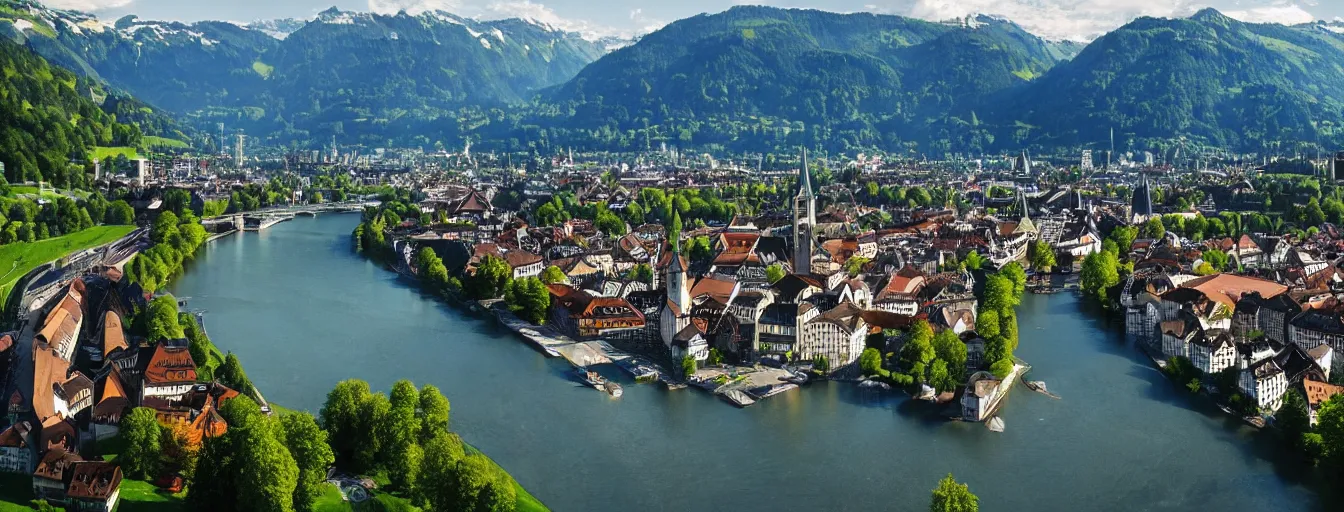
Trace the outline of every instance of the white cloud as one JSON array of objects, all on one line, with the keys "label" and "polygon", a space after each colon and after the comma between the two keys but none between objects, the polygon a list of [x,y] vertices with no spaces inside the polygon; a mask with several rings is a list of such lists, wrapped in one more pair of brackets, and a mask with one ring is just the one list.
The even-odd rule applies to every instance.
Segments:
[{"label": "white cloud", "polygon": [[92,12],[117,8],[127,6],[135,0],[46,0],[42,3],[53,8],[74,10]]},{"label": "white cloud", "polygon": [[1166,17],[1186,17],[1205,7],[1221,8],[1229,17],[1252,22],[1302,23],[1310,21],[1314,18],[1302,5],[1313,6],[1315,0],[897,0],[895,6],[866,6],[875,11],[905,15],[933,20],[944,20],[975,14],[999,15],[1012,20],[1031,32],[1054,39],[1090,40],[1141,16]]},{"label": "white cloud", "polygon": [[401,11],[405,11],[409,14],[415,15],[426,11],[441,10],[458,14],[466,14],[459,12],[464,5],[458,0],[368,0],[368,7],[370,11],[381,14],[395,14]]}]

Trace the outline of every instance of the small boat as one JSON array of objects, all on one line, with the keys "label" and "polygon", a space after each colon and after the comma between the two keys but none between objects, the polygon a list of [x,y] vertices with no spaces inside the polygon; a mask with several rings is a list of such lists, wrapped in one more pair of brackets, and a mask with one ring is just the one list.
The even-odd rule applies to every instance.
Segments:
[{"label": "small boat", "polygon": [[582,382],[600,391],[605,391],[606,379],[596,372],[590,371],[583,367],[576,368],[576,374],[580,380]]},{"label": "small boat", "polygon": [[623,390],[621,386],[617,383],[608,381],[605,385],[605,390],[614,398],[620,398],[623,394]]}]

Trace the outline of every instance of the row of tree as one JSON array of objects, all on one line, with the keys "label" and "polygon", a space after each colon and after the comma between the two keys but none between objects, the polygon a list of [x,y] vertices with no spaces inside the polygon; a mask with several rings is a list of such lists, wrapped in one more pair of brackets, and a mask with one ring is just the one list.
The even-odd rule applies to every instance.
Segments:
[{"label": "row of tree", "polygon": [[152,223],[149,234],[153,245],[135,256],[125,267],[125,274],[130,281],[139,284],[147,292],[157,291],[164,287],[183,271],[185,263],[194,259],[196,252],[209,236],[197,217],[189,210],[185,210],[181,218],[171,211],[164,211]]},{"label": "row of tree", "polygon": [[466,446],[459,437],[449,431],[450,404],[434,386],[426,385],[418,390],[411,382],[403,380],[394,383],[390,396],[371,392],[366,382],[348,379],[340,383],[330,392],[320,414],[320,424],[327,433],[337,467],[360,475],[383,470],[388,475],[391,489],[416,504],[433,511],[498,512],[515,510],[516,502],[516,484],[511,477],[482,454]]}]

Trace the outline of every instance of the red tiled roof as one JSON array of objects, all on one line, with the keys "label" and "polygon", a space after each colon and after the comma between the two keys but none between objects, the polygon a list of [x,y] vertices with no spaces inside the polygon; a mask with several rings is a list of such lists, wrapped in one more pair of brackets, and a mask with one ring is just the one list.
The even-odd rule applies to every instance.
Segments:
[{"label": "red tiled roof", "polygon": [[144,375],[147,384],[188,383],[193,383],[197,380],[196,366],[186,346],[171,346],[167,343],[161,342],[156,347]]},{"label": "red tiled roof", "polygon": [[1181,288],[1193,289],[1202,293],[1211,300],[1225,305],[1231,308],[1235,308],[1236,303],[1242,296],[1256,291],[1264,298],[1272,298],[1287,291],[1287,287],[1269,280],[1230,274],[1217,274],[1195,279],[1182,284]]},{"label": "red tiled roof", "polygon": [[1303,384],[1307,401],[1310,407],[1315,408],[1329,399],[1334,396],[1344,394],[1344,386],[1340,386],[1313,380],[1308,378],[1303,380]]},{"label": "red tiled roof", "polygon": [[125,339],[121,318],[114,312],[109,310],[104,314],[103,337],[103,353],[104,357],[109,355],[118,348],[126,351],[129,347]]},{"label": "red tiled roof", "polygon": [[118,492],[122,477],[122,472],[116,464],[98,461],[96,462],[81,462],[74,464],[74,473],[67,491],[69,497],[79,499],[106,501]]}]

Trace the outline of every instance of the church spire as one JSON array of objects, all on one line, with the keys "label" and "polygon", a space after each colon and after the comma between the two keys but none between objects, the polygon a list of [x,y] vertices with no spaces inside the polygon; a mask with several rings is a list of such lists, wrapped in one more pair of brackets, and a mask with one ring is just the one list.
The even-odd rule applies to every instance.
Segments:
[{"label": "church spire", "polygon": [[814,196],[808,163],[806,149],[802,149],[802,166],[799,174],[798,183],[798,189],[796,197],[801,197],[810,198]]}]

